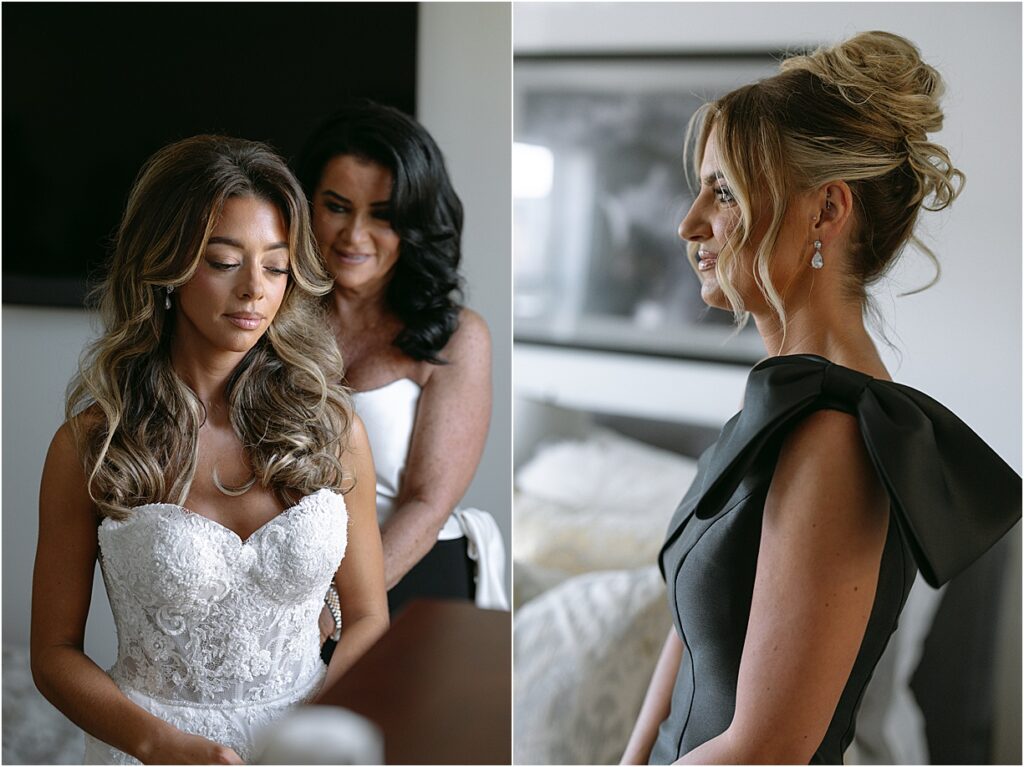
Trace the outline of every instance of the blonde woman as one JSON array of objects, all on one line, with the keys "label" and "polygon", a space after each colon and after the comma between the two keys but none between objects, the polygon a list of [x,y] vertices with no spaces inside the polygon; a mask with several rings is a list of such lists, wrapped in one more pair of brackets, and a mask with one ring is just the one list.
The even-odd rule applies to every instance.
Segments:
[{"label": "blonde woman", "polygon": [[[32,668],[38,686],[49,700],[87,733],[86,763],[235,763],[252,759],[255,733],[294,704],[311,700],[369,647],[388,626],[380,539],[374,511],[374,470],[365,434],[343,387],[341,360],[318,306],[333,284],[315,252],[304,194],[282,161],[263,144],[202,135],[164,148],[145,163],[130,194],[99,303],[105,329],[88,351],[68,392],[66,422],[53,439],[43,472],[32,612]],[[107,673],[82,652],[96,559],[100,560],[118,632],[118,658]],[[328,669],[320,662],[317,618],[329,583],[335,583],[345,614],[345,634]]]},{"label": "blonde woman", "polygon": [[919,211],[943,209],[956,199],[965,177],[927,136],[942,125],[941,79],[905,38],[870,31],[831,48],[784,60],[779,75],[733,91],[697,114],[695,163],[700,191],[680,227],[707,304],[735,311],[740,322],[752,316],[771,356],[750,372],[742,411],[725,425],[718,440],[700,459],[698,476],[672,519],[660,559],[674,621],[623,760],[627,763],[840,763],[853,735],[859,699],[898,620],[917,568],[933,586],[945,582],[984,552],[1020,518],[1020,478],[957,417],[921,392],[893,383],[865,327],[866,288],[888,270],[913,235]]}]

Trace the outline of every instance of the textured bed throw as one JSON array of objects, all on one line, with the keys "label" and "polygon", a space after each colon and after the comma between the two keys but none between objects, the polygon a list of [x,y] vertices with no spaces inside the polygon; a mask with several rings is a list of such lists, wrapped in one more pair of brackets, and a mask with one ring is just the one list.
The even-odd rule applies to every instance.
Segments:
[{"label": "textured bed throw", "polygon": [[28,648],[21,646],[4,646],[2,654],[2,763],[7,764],[81,764],[84,751],[83,733],[48,702],[37,690],[31,676]]}]

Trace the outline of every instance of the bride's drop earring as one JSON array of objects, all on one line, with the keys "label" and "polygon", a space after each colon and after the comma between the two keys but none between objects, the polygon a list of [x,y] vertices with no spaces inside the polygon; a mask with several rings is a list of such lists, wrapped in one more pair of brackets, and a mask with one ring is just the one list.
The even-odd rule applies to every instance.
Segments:
[{"label": "bride's drop earring", "polygon": [[173,285],[166,288],[166,292],[164,305],[166,310],[170,310],[172,305],[170,296],[174,289]]},{"label": "bride's drop earring", "polygon": [[820,240],[815,240],[814,243],[815,252],[812,257],[811,262],[812,269],[822,269],[824,265],[823,255],[822,257],[821,248],[822,244]]}]

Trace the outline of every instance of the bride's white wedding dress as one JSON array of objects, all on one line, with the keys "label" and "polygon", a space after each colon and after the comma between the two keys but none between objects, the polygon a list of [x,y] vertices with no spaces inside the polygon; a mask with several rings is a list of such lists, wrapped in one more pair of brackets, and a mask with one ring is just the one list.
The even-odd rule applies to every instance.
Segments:
[{"label": "bride's white wedding dress", "polygon": [[[319,691],[327,670],[320,659],[318,618],[326,591],[344,555],[347,541],[347,513],[342,495],[325,489],[307,496],[242,540],[230,529],[177,505],[160,503],[137,507],[126,520],[105,519],[99,527],[100,563],[119,638],[117,659],[109,674],[118,686],[135,703],[179,728],[233,748],[246,763],[254,759],[253,746],[258,730]],[[87,735],[85,763],[138,764],[132,757]]]}]

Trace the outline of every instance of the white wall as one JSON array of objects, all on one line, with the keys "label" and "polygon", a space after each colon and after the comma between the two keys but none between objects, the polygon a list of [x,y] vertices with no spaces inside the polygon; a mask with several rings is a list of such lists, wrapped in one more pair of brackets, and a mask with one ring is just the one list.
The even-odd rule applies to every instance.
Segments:
[{"label": "white wall", "polygon": [[463,271],[468,305],[484,317],[492,333],[494,401],[488,442],[475,478],[464,501],[494,514],[505,539],[506,553],[510,555],[511,535],[511,162],[511,7],[502,3],[427,3],[420,5],[417,95],[419,120],[430,131],[444,153],[453,184],[464,205]]},{"label": "white wall", "polygon": [[[63,421],[63,400],[66,385],[76,369],[79,355],[86,341],[95,335],[94,316],[82,310],[5,306],[2,311],[2,357],[3,361],[2,418],[2,549],[3,643],[27,644],[29,636],[30,598],[31,579],[38,525],[38,494],[41,471],[50,440]],[[87,627],[86,650],[96,662],[105,667],[114,662],[116,646],[113,622],[97,568],[91,614]]]},{"label": "white wall", "polygon": [[[940,70],[947,83],[945,127],[935,138],[949,149],[956,165],[967,173],[967,189],[948,212],[922,215],[924,236],[942,262],[943,276],[936,286],[913,297],[897,298],[892,288],[881,294],[880,305],[892,330],[886,330],[903,357],[882,348],[895,379],[927,392],[962,417],[1019,473],[1021,469],[1021,5],[1017,3],[684,3],[519,4],[514,8],[515,52],[572,52],[777,50],[799,45],[835,42],[862,30],[880,29],[904,35],[917,44],[925,60]],[[1001,655],[1000,677],[1011,681],[1002,688],[997,706],[997,757],[1019,762],[1021,750],[1020,654],[1021,640],[1020,527],[1015,534],[1005,605],[1011,606],[1000,629],[1000,648],[1017,648]],[[911,252],[893,277],[905,290],[926,283],[933,273],[924,258]]]},{"label": "white wall", "polygon": [[[81,310],[27,307],[4,305],[2,313],[2,348],[3,370],[2,403],[2,553],[3,643],[27,645],[29,640],[30,592],[38,525],[38,499],[40,475],[50,440],[63,421],[63,404],[66,385],[76,369],[79,355],[87,340],[96,336],[99,322],[93,313]],[[103,668],[109,667],[116,658],[116,634],[99,568],[95,571],[92,603],[87,628],[85,649],[88,655]]]},{"label": "white wall", "polygon": [[[950,210],[937,214],[922,213],[923,233],[942,263],[943,277],[936,286],[914,297],[881,299],[880,303],[897,334],[888,333],[902,353],[902,365],[888,352],[895,379],[923,390],[950,407],[978,432],[1019,472],[1021,463],[1021,6],[1015,3],[665,3],[549,4],[519,3],[514,10],[515,52],[746,50],[776,50],[798,45],[834,42],[859,31],[881,29],[905,35],[919,46],[926,61],[937,67],[947,81],[945,128],[937,137],[968,177],[966,189]],[[907,288],[926,283],[933,273],[924,258],[911,251],[895,278]]]}]

